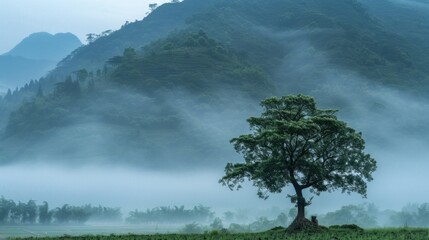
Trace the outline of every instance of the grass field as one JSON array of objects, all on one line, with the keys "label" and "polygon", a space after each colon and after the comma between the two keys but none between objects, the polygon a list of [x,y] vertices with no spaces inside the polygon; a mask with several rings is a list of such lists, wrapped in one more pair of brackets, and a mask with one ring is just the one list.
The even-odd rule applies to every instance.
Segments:
[{"label": "grass field", "polygon": [[167,233],[178,232],[180,227],[175,225],[167,226],[147,225],[143,226],[139,225],[117,225],[113,226],[99,225],[65,226],[57,225],[49,225],[47,226],[33,225],[27,226],[0,226],[0,240],[11,238],[26,237],[56,237],[66,235],[74,236],[89,235],[130,234],[128,233],[139,234],[144,234]]},{"label": "grass field", "polygon": [[[19,238],[20,239],[58,239],[65,240],[69,239],[82,240],[86,239],[89,240],[103,239],[110,240],[200,240],[198,239],[207,240],[274,240],[278,239],[293,240],[429,240],[429,229],[375,229],[373,230],[358,231],[344,230],[332,230],[321,233],[308,233],[288,234],[283,231],[269,231],[261,233],[232,234],[213,232],[205,234],[151,234],[147,233],[144,235],[133,234],[119,235],[110,234],[106,235],[92,235],[72,236],[66,235],[59,237],[55,237],[51,238],[47,237],[39,237]],[[10,238],[13,239],[19,239],[17,238]]]}]

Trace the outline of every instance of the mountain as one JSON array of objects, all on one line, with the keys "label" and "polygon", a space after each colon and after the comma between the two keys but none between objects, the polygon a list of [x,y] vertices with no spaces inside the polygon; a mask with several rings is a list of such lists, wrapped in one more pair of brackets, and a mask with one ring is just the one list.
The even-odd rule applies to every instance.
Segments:
[{"label": "mountain", "polygon": [[[26,102],[16,111],[11,114],[2,145],[4,160],[9,159],[48,158],[66,162],[83,163],[89,158],[115,162],[122,157],[137,165],[159,167],[174,159],[199,166],[210,164],[213,158],[223,159],[224,152],[212,148],[212,144],[218,146],[219,136],[207,136],[194,126],[201,120],[217,121],[209,116],[215,112],[221,114],[234,105],[248,106],[248,102],[257,105],[252,99],[258,99],[272,94],[273,88],[262,70],[248,62],[234,52],[229,50],[200,31],[196,33],[173,35],[150,45],[147,50],[137,51],[128,47],[122,55],[111,59],[108,63],[115,66],[106,73],[101,73],[91,76],[83,71],[75,80],[70,77],[65,81],[58,83],[53,93],[45,95],[40,94],[30,102]],[[142,158],[159,159],[156,161],[142,161]],[[242,115],[243,110],[237,109],[235,115]],[[205,159],[199,159],[203,155],[211,156]],[[189,121],[191,116],[195,117],[195,122]],[[27,146],[24,150],[20,146]]]},{"label": "mountain", "polygon": [[406,1],[394,0],[381,0],[379,1],[361,0],[360,1],[368,10],[383,26],[386,30],[393,32],[408,41],[410,46],[417,46],[408,50],[410,52],[419,68],[423,68],[427,69],[427,59],[429,59],[429,43],[427,40],[429,37],[429,1],[421,0]]},{"label": "mountain", "polygon": [[13,56],[22,57],[29,59],[44,60],[57,61],[61,60],[75,49],[81,46],[82,44],[78,38],[71,33],[58,33],[53,35],[49,33],[45,32],[38,32],[30,35],[24,39],[11,50],[3,55],[9,56]]},{"label": "mountain", "polygon": [[110,164],[125,164],[148,167],[165,167],[210,166],[222,164],[235,156],[228,142],[231,138],[248,131],[245,119],[259,112],[258,102],[267,96],[301,93],[315,96],[321,106],[339,109],[343,117],[367,135],[370,143],[386,147],[394,138],[388,133],[395,132],[401,139],[403,134],[425,135],[428,131],[419,127],[427,120],[405,118],[409,114],[391,114],[407,111],[399,100],[409,95],[424,101],[428,99],[429,80],[428,59],[424,57],[424,40],[415,44],[406,29],[406,22],[399,32],[392,28],[382,14],[362,1],[352,0],[269,0],[265,1],[255,0],[186,0],[179,3],[170,3],[162,5],[141,21],[126,24],[119,30],[103,34],[90,43],[77,49],[59,63],[55,69],[40,81],[8,95],[0,103],[0,107],[8,107],[12,112],[5,121],[0,146],[1,162],[28,161],[51,161],[69,164],[101,163]]},{"label": "mountain", "polygon": [[119,30],[98,39],[93,43],[78,50],[64,60],[52,74],[59,81],[72,72],[84,68],[93,71],[103,68],[103,63],[110,58],[121,53],[125,47],[140,48],[175,31],[196,31],[203,29],[210,36],[237,51],[245,53],[253,63],[260,65],[272,74],[279,69],[287,56],[299,47],[305,51],[312,47],[326,55],[330,59],[327,63],[353,70],[374,81],[396,87],[406,88],[414,84],[423,84],[428,88],[427,78],[428,70],[425,66],[427,59],[420,61],[411,57],[412,53],[419,52],[419,48],[392,30],[387,28],[356,0],[337,1],[331,0],[321,2],[314,0],[287,1],[281,0],[270,0],[269,3],[255,0],[243,1],[210,0],[206,1],[188,0],[181,3],[164,4],[143,20],[125,25]]},{"label": "mountain", "polygon": [[34,33],[25,38],[10,51],[0,56],[0,92],[6,93],[7,88],[15,89],[17,87],[21,87],[32,79],[38,79],[48,73],[48,71],[54,69],[57,63],[69,54],[75,49],[81,46],[82,44],[76,36],[70,33],[58,33],[54,35],[44,32],[37,33]]},{"label": "mountain", "polygon": [[186,20],[195,13],[203,10],[214,4],[215,0],[197,1],[199,0],[189,0],[179,3],[167,3],[160,6],[148,16],[140,21],[136,21],[131,23],[127,22],[120,29],[109,34],[102,34],[94,41],[86,46],[79,48],[61,62],[57,68],[53,71],[52,75],[58,79],[62,79],[72,72],[84,68],[93,71],[102,68],[104,64],[109,58],[122,53],[125,48],[132,47],[137,49],[154,41],[166,36],[171,32],[180,30],[186,28]]}]

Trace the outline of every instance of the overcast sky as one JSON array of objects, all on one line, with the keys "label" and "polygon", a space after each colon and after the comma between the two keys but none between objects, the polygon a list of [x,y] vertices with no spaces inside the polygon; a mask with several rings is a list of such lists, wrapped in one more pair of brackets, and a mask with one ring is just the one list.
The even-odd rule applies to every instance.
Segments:
[{"label": "overcast sky", "polygon": [[49,33],[70,32],[76,35],[84,42],[86,33],[99,33],[108,29],[116,30],[127,21],[133,21],[137,19],[142,19],[148,11],[148,3],[160,3],[170,2],[167,0],[36,0],[0,0],[0,54],[8,51],[23,39],[31,33],[44,31]]}]

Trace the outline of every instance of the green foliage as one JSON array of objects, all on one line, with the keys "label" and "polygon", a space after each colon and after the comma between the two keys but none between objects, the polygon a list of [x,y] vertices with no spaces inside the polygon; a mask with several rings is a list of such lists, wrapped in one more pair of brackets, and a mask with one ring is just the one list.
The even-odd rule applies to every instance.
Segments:
[{"label": "green foliage", "polygon": [[[104,63],[110,58],[114,56],[122,53],[125,48],[131,47],[136,49],[141,47],[161,38],[165,37],[173,31],[182,28],[186,19],[195,12],[207,5],[206,1],[196,2],[189,1],[180,4],[170,3],[160,6],[141,21],[127,22],[118,30],[112,32],[108,30],[100,34],[102,35],[91,33],[91,44],[83,46],[77,49],[59,63],[56,69],[50,75],[58,77],[57,81],[77,70],[84,68],[94,70],[92,69],[102,68]],[[56,80],[47,80],[52,84]]]},{"label": "green foliage", "polygon": [[[427,63],[427,58],[413,58],[420,54],[419,50],[423,44],[415,45],[398,35],[395,28],[387,30],[383,24],[378,21],[377,15],[370,15],[366,9],[356,0],[334,1],[317,1],[311,0],[299,1],[289,0],[251,1],[241,0],[239,1],[219,1],[217,7],[209,8],[205,12],[196,14],[187,20],[191,29],[203,29],[214,38],[239,51],[245,52],[251,62],[261,64],[268,73],[272,73],[283,63],[286,56],[297,46],[295,38],[300,39],[300,43],[306,41],[313,47],[327,55],[330,64],[343,67],[378,82],[397,87],[404,87],[414,91],[410,81],[428,86],[423,79],[429,78],[421,62]],[[414,29],[418,24],[405,23],[401,20],[401,24]],[[284,79],[284,76],[279,76],[278,81],[292,81],[295,79]],[[303,84],[315,84],[314,79],[310,79],[308,83],[299,82]],[[382,9],[389,12],[390,5]],[[298,38],[294,34],[303,34]],[[384,1],[376,1],[375,5]],[[427,40],[427,34],[422,38]]]},{"label": "green foliage", "polygon": [[269,219],[265,217],[261,217],[259,218],[255,221],[247,226],[244,226],[247,231],[240,231],[243,232],[257,232],[266,231],[275,227],[281,226],[285,227],[287,226],[287,222],[284,222],[284,219],[282,219],[282,214],[280,214],[278,218],[273,220],[269,220]]},{"label": "green foliage", "polygon": [[373,227],[377,226],[377,208],[373,205],[347,205],[349,206],[344,206],[339,210],[332,212],[326,214],[319,217],[319,224],[328,226],[333,225],[353,224],[367,228],[369,227]]},{"label": "green foliage", "polygon": [[75,72],[77,80],[78,81],[84,81],[88,78],[89,74],[87,70],[85,69],[81,69]]},{"label": "green foliage", "polygon": [[46,130],[56,126],[63,126],[74,120],[73,111],[78,105],[82,92],[79,81],[74,81],[69,77],[63,82],[57,83],[54,92],[46,96],[42,94],[38,94],[30,101],[25,102],[15,111],[11,113],[6,128],[6,135],[8,136],[14,134],[22,134],[27,135],[34,132]]},{"label": "green foliage", "polygon": [[413,64],[419,69],[428,73],[428,68],[427,68],[429,56],[429,51],[427,47],[420,47],[423,46],[427,46],[427,39],[429,35],[429,16],[424,8],[414,7],[404,7],[403,3],[395,1],[381,1],[361,0],[360,2],[367,8],[369,13],[376,17],[387,31],[393,32],[411,44],[406,46],[406,50],[412,59]]},{"label": "green foliage", "polygon": [[26,203],[19,202],[17,205],[13,200],[8,200],[1,196],[0,201],[0,224],[32,224],[36,223],[37,215],[37,207],[35,201],[31,200]]},{"label": "green foliage", "polygon": [[127,222],[135,224],[139,224],[144,223],[144,224],[151,223],[182,223],[186,222],[190,223],[195,222],[206,222],[211,221],[214,217],[214,212],[210,211],[210,208],[200,205],[191,209],[187,209],[183,206],[165,207],[159,207],[151,209],[147,209],[144,213],[137,210],[130,212],[129,216],[126,220]]},{"label": "green foliage", "polygon": [[292,203],[297,203],[299,217],[304,217],[304,207],[309,204],[303,197],[302,190],[308,188],[312,193],[319,194],[325,191],[331,191],[339,189],[346,193],[355,192],[366,196],[366,181],[372,181],[371,173],[376,170],[376,161],[364,152],[364,142],[361,135],[341,121],[337,119],[333,110],[321,110],[316,108],[316,104],[313,98],[301,95],[278,98],[274,97],[264,100],[261,104],[264,110],[260,117],[252,117],[248,119],[252,133],[240,136],[231,140],[234,145],[235,150],[243,155],[246,163],[227,164],[225,171],[225,176],[219,181],[231,189],[241,188],[241,183],[246,179],[252,182],[258,189],[258,195],[262,198],[267,198],[269,193],[280,193],[286,187],[292,184],[297,196],[291,196]]},{"label": "green foliage", "polygon": [[136,51],[132,48],[126,48],[124,51],[123,56],[115,57],[109,60],[108,62],[114,65],[118,66],[115,71],[113,75],[113,78],[117,80],[119,82],[130,82],[137,81],[141,78],[141,74],[139,73],[137,59],[137,55]]},{"label": "green foliage", "polygon": [[61,207],[58,207],[54,213],[54,216],[57,222],[61,224],[72,223],[83,223],[87,221],[90,217],[90,213],[85,211],[83,207],[80,207],[70,206],[66,204]]},{"label": "green foliage", "polygon": [[[271,0],[267,1],[247,0],[228,1],[224,0],[209,0],[205,1],[187,0],[179,4],[175,3],[160,6],[144,20],[124,25],[120,30],[111,33],[107,31],[93,42],[76,50],[42,81],[43,92],[34,99],[40,84],[12,91],[0,102],[0,126],[5,126],[10,112],[15,112],[10,116],[5,136],[11,139],[16,136],[43,135],[50,131],[62,129],[89,115],[107,124],[118,124],[126,129],[120,135],[134,135],[128,146],[139,146],[152,144],[135,135],[145,135],[144,139],[154,138],[152,149],[158,156],[165,153],[162,145],[193,142],[180,149],[191,149],[208,148],[180,131],[161,131],[166,128],[177,128],[183,123],[174,109],[163,105],[158,113],[153,113],[146,104],[143,111],[126,111],[130,105],[119,103],[114,107],[117,113],[108,108],[108,98],[125,89],[146,94],[159,104],[167,102],[160,96],[167,91],[185,90],[202,109],[215,108],[220,111],[239,94],[251,100],[258,100],[286,90],[282,87],[274,88],[279,85],[289,87],[295,80],[302,87],[313,89],[317,84],[318,79],[299,76],[287,78],[278,73],[299,44],[308,42],[312,49],[303,49],[304,53],[322,52],[333,66],[340,66],[381,83],[423,92],[427,90],[426,57],[414,58],[416,54],[428,48],[421,47],[427,38],[424,32],[419,34],[420,43],[415,46],[396,34],[395,29],[387,29],[355,0],[334,1],[296,0]],[[63,82],[65,77],[74,73],[78,82]],[[11,141],[8,145],[19,146],[27,145]],[[332,65],[320,67],[328,70]],[[401,34],[406,28],[401,24]],[[17,149],[17,155],[25,151]],[[153,134],[154,128],[160,131]],[[61,80],[59,86],[53,85]]]},{"label": "green foliage", "polygon": [[[420,91],[429,87],[425,81],[428,77],[426,68],[428,59],[425,44],[427,37],[427,20],[409,13],[403,10],[390,11],[392,4],[383,3],[388,1],[369,1],[373,4],[382,4],[381,11],[368,11],[357,0],[332,1],[322,1],[308,0],[300,1],[290,0],[248,1],[244,0],[236,1],[215,0],[199,1],[186,0],[179,4],[166,4],[159,7],[145,19],[124,25],[122,29],[99,38],[91,44],[80,48],[71,54],[49,75],[45,82],[48,86],[60,80],[73,72],[84,68],[94,70],[102,67],[106,61],[129,47],[136,49],[163,38],[175,31],[195,32],[202,29],[210,36],[229,48],[248,56],[249,62],[262,67],[270,76],[275,76],[289,54],[295,47],[294,40],[297,36],[287,37],[288,34],[298,33],[300,37],[298,42],[308,42],[317,49],[325,53],[333,63],[384,84]],[[188,40],[188,46],[206,45],[207,41],[203,37]],[[167,51],[171,49],[171,44],[163,44],[163,49]],[[422,88],[416,89],[412,83],[419,83]],[[293,81],[279,76],[276,80]],[[404,32],[413,36],[404,39]],[[419,44],[413,44],[413,39],[419,39]],[[380,22],[380,15],[382,20],[390,19],[392,20]]]},{"label": "green foliage", "polygon": [[64,205],[55,209],[49,209],[49,205],[46,201],[41,205],[36,205],[35,201],[31,200],[26,203],[21,203],[23,202],[16,203],[12,200],[5,199],[4,197],[0,197],[0,225],[9,225],[32,224],[41,224],[45,225],[53,223],[62,224],[81,224],[86,222],[90,219],[96,221],[121,221],[121,213],[119,208],[111,208],[99,206],[97,208],[90,205],[78,206],[71,206],[67,204]]},{"label": "green foliage", "polygon": [[277,217],[273,219],[269,219],[266,217],[260,217],[258,218],[254,221],[248,224],[245,224],[231,223],[228,228],[227,227],[228,232],[235,233],[258,232],[266,231],[276,227],[284,229],[287,226],[289,222],[289,218],[287,217],[285,213],[279,213]]},{"label": "green foliage", "polygon": [[49,205],[45,200],[42,205],[38,206],[39,218],[39,223],[44,225],[47,224],[51,223],[52,219],[53,212],[51,211],[49,211]]},{"label": "green foliage", "polygon": [[[213,234],[209,233],[205,234],[195,234],[193,231],[192,234],[168,234],[162,235],[158,234],[152,235],[137,235],[133,234],[123,235],[94,235],[78,236],[74,237],[69,235],[55,238],[40,237],[20,238],[13,238],[11,239],[33,240],[37,239],[41,240],[72,239],[81,240],[79,239],[92,240],[100,239],[111,240],[116,240],[120,239],[125,240],[198,240],[202,239],[213,240],[258,240],[262,239],[267,240],[277,240],[281,239],[296,240],[313,240],[338,239],[361,240],[384,240],[401,239],[426,240],[429,233],[429,230],[425,229],[375,229],[377,230],[363,231],[331,230],[320,233],[305,233],[287,234],[283,231],[270,231],[258,233],[249,233],[233,234],[225,233]],[[192,224],[188,226],[189,230],[198,230],[198,226]]]},{"label": "green foliage", "polygon": [[223,225],[223,224],[221,219],[217,217],[217,219],[216,217],[210,225],[210,228],[213,230],[222,230],[224,228]]},{"label": "green foliage", "polygon": [[186,224],[182,230],[183,233],[190,234],[198,234],[203,232],[205,230],[200,226],[198,225],[200,224],[194,223],[189,223],[191,224]]},{"label": "green foliage", "polygon": [[416,227],[425,227],[425,228],[429,227],[429,203],[424,203],[414,207],[414,209],[408,209],[404,208],[402,211],[398,212],[394,212],[390,217],[390,224],[391,226],[402,227],[409,227],[407,226]]},{"label": "green foliage", "polygon": [[357,225],[355,224],[346,224],[344,225],[333,225],[329,227],[329,229],[342,230],[349,230],[358,231],[362,231],[364,230]]},{"label": "green foliage", "polygon": [[[174,94],[182,105],[192,106],[194,112],[224,112],[231,100],[241,98],[252,101],[271,95],[273,88],[263,70],[248,63],[234,52],[229,50],[200,31],[189,34],[183,33],[172,35],[167,39],[153,43],[150,47],[142,51],[131,48],[125,49],[122,56],[111,58],[102,75],[101,70],[94,76],[93,72],[83,69],[77,71],[73,77],[68,77],[63,81],[56,84],[52,92],[46,91],[37,94],[38,87],[32,92],[32,96],[10,115],[3,139],[6,145],[11,144],[18,147],[5,149],[10,160],[32,151],[20,148],[29,144],[34,140],[55,134],[59,130],[78,124],[87,124],[88,118],[101,124],[121,126],[125,131],[119,133],[133,151],[126,151],[135,156],[140,155],[134,149],[142,149],[147,158],[158,158],[166,152],[165,147],[171,144],[177,146],[178,151],[182,151],[185,159],[197,155],[191,151],[203,151],[207,155],[207,148],[215,149],[208,142],[195,139],[197,133],[184,129],[187,120],[181,112],[184,108],[172,103],[168,98]],[[190,39],[195,40],[196,46],[188,46]],[[12,92],[7,98],[14,98]],[[178,153],[173,157],[178,158]],[[69,145],[63,145],[65,149]]]},{"label": "green foliage", "polygon": [[257,97],[266,96],[273,91],[273,89],[264,73],[260,68],[250,65],[243,59],[233,52],[228,50],[219,43],[208,37],[202,30],[197,33],[181,34],[174,34],[165,39],[156,42],[144,48],[143,53],[139,54],[132,49],[126,49],[123,55],[111,58],[108,63],[114,66],[117,66],[111,75],[113,81],[130,86],[135,87],[147,93],[151,94],[162,89],[184,89],[195,95],[212,95],[218,91],[225,89],[237,90],[252,97]]}]

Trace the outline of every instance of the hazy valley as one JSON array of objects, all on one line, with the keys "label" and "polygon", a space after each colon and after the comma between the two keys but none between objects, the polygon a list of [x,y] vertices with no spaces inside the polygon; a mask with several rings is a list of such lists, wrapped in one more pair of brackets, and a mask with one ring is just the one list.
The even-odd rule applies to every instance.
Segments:
[{"label": "hazy valley", "polygon": [[[4,196],[0,209],[13,201],[25,203],[34,199],[33,208],[49,202],[52,212],[52,223],[62,222],[56,217],[65,203],[75,207],[74,211],[92,212],[100,204],[113,211],[118,207],[121,214],[114,219],[123,224],[133,211],[183,205],[190,211],[196,206],[207,206],[213,213],[200,225],[209,226],[218,216],[227,230],[233,223],[240,223],[245,231],[263,231],[279,225],[288,226],[294,218],[294,206],[286,196],[294,191],[286,187],[284,193],[271,195],[267,200],[258,199],[252,183],[245,183],[242,190],[233,192],[219,183],[227,162],[240,163],[243,157],[235,152],[230,140],[250,131],[246,119],[262,114],[260,102],[268,97],[301,94],[313,96],[319,109],[338,109],[337,117],[362,134],[367,152],[377,161],[377,170],[373,173],[374,180],[368,183],[367,200],[357,194],[342,194],[340,190],[316,196],[308,209],[309,215],[317,215],[323,225],[357,224],[365,228],[392,226],[429,227],[426,185],[428,164],[427,160],[429,88],[429,47],[426,40],[429,36],[429,2],[422,0],[384,0],[375,2],[364,0],[271,0],[267,1],[249,0],[183,0],[152,6],[148,15],[141,20],[124,23],[120,29],[89,35],[85,45],[73,34],[32,34],[10,51],[0,56],[0,92],[4,92],[0,102],[0,196]],[[242,219],[228,219],[228,212],[238,215],[244,212]],[[0,222],[14,223],[7,213]],[[182,223],[191,224],[202,219],[190,218]],[[304,191],[306,198],[313,196],[309,191]],[[52,39],[61,36],[68,39]]]}]

